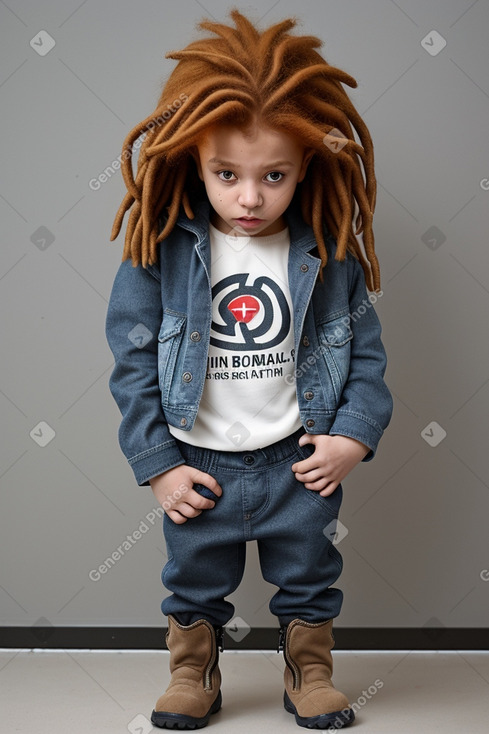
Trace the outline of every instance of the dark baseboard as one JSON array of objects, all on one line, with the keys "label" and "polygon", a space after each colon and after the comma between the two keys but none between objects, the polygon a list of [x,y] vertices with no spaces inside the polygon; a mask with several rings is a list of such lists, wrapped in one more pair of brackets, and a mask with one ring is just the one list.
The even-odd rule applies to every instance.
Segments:
[{"label": "dark baseboard", "polygon": [[[159,650],[166,649],[165,638],[166,628],[114,627],[60,627],[32,625],[28,627],[12,626],[0,628],[0,648],[90,649],[119,649],[132,650],[136,649]],[[344,628],[334,627],[335,650],[489,650],[489,628]],[[235,634],[224,631],[224,649],[233,650],[277,650],[278,628],[256,628],[250,630],[243,638],[240,629]]]}]

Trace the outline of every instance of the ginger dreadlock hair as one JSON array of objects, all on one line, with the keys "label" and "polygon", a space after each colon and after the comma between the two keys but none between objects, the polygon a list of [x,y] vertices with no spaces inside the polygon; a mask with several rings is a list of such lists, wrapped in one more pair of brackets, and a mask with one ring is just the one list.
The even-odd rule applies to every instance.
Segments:
[{"label": "ginger dreadlock hair", "polygon": [[[324,222],[337,242],[335,260],[344,260],[347,249],[361,262],[369,291],[380,290],[380,271],[374,248],[372,221],[376,195],[373,148],[369,131],[341,85],[357,86],[356,80],[340,69],[330,66],[315,49],[323,45],[315,36],[294,36],[288,33],[298,22],[292,17],[261,32],[235,8],[230,14],[236,27],[205,20],[197,25],[214,33],[217,37],[193,41],[184,50],[168,52],[165,57],[179,60],[163,89],[155,111],[131,130],[123,142],[121,168],[127,191],[115,217],[110,240],[117,238],[126,211],[132,207],[126,231],[123,260],[131,258],[134,266],[151,264],[157,261],[159,244],[172,232],[182,204],[188,217],[194,218],[191,201],[202,184],[197,177],[192,151],[210,127],[222,123],[245,127],[257,120],[267,126],[293,134],[307,147],[315,150],[303,182],[299,183],[301,211],[305,222],[313,228],[322,265],[326,266],[327,256],[323,230]],[[133,175],[132,148],[142,134],[136,179]],[[159,216],[164,209],[168,210],[166,223],[160,232]],[[356,236],[361,233],[365,255]],[[355,141],[353,127],[357,132],[361,145]],[[358,209],[353,233],[355,203]]]}]

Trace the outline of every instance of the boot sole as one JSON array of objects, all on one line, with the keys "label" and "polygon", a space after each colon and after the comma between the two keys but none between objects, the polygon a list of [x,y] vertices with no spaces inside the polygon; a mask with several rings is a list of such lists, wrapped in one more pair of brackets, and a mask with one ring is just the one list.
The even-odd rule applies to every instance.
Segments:
[{"label": "boot sole", "polygon": [[296,709],[289,697],[286,691],[284,691],[284,707],[286,711],[294,715],[298,725],[305,728],[314,729],[322,729],[337,730],[348,726],[354,721],[355,717],[354,711],[351,708],[311,717],[302,717],[298,714]]},{"label": "boot sole", "polygon": [[192,730],[202,728],[207,725],[211,715],[218,712],[222,704],[222,696],[220,690],[214,702],[207,713],[204,717],[193,717],[188,715],[168,712],[153,711],[151,715],[151,722],[156,726],[160,728],[187,730]]}]

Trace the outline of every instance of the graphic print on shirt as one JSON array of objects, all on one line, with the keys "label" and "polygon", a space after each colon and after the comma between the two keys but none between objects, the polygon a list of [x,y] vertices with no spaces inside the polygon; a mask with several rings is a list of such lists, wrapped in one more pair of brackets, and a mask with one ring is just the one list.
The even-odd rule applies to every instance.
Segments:
[{"label": "graphic print on shirt", "polygon": [[204,386],[195,422],[191,430],[186,432],[173,426],[169,429],[173,435],[191,444],[217,450],[240,450],[244,445],[251,450],[268,445],[292,434],[301,424],[296,392],[295,369],[294,315],[293,302],[288,283],[288,269],[290,237],[287,229],[273,235],[252,237],[239,252],[230,247],[226,234],[210,225],[211,265],[209,274],[211,283],[211,326]]},{"label": "graphic print on shirt", "polygon": [[226,277],[214,285],[212,292],[214,318],[212,322],[210,342],[212,346],[227,350],[246,351],[269,349],[283,342],[289,332],[291,319],[289,307],[285,296],[278,283],[265,276],[258,277],[251,283],[247,283],[250,273],[240,273]]}]

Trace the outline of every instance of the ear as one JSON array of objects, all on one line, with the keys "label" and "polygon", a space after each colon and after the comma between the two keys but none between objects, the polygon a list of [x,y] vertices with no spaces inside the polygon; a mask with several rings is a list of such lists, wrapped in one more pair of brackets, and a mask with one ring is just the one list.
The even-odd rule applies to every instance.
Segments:
[{"label": "ear", "polygon": [[315,149],[306,149],[304,152],[303,159],[298,179],[298,182],[301,182],[304,178],[306,174],[308,165],[315,152]]}]

